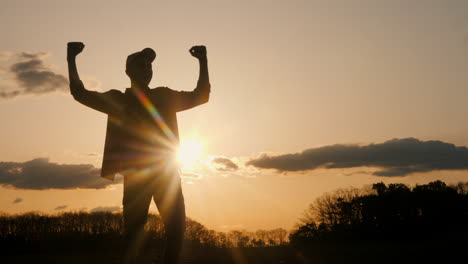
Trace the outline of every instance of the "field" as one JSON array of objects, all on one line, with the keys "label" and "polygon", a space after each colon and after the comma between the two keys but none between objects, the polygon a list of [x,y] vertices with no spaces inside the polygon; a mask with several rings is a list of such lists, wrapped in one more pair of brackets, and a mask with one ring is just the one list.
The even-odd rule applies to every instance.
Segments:
[{"label": "field", "polygon": [[[438,263],[463,263],[464,253],[468,244],[455,241],[425,241],[401,243],[388,242],[362,243],[356,240],[356,243],[314,245],[300,251],[289,246],[253,248],[212,248],[186,247],[184,250],[182,263],[201,264],[278,264],[351,263]],[[11,244],[9,252],[5,252],[2,244],[2,263],[68,263],[72,264],[85,263],[89,264],[98,263],[122,263],[122,255],[117,245],[109,245],[105,248],[101,243],[79,242],[65,243],[49,244],[53,249],[39,242],[31,244],[32,248],[17,248],[12,251]],[[140,263],[158,263],[161,245],[153,244],[147,255],[142,258]]]}]

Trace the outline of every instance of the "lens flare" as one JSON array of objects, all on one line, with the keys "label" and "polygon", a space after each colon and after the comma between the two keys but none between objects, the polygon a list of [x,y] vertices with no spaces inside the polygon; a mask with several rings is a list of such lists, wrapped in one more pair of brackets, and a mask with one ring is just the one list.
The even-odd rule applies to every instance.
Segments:
[{"label": "lens flare", "polygon": [[156,124],[157,124],[170,140],[174,140],[175,136],[162,117],[158,111],[144,93],[138,89],[134,89],[135,92],[137,97],[143,105],[152,116]]},{"label": "lens flare", "polygon": [[199,140],[194,139],[190,139],[188,140],[182,141],[178,150],[177,155],[177,159],[180,164],[181,164],[182,168],[189,169],[193,169],[196,165],[202,158],[203,154],[203,146]]}]

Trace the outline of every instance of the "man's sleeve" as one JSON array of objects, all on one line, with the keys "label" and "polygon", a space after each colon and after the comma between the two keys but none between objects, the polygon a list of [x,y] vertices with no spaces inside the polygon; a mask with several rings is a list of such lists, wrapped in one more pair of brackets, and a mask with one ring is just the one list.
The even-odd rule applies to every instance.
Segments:
[{"label": "man's sleeve", "polygon": [[122,94],[119,90],[110,90],[106,92],[102,93],[94,91],[90,91],[86,89],[81,84],[81,86],[71,90],[72,96],[73,94],[74,99],[86,106],[98,111],[114,116],[119,114],[121,105],[119,101]]},{"label": "man's sleeve", "polygon": [[210,89],[211,87],[209,83],[198,83],[196,88],[192,91],[177,91],[171,90],[171,103],[174,107],[177,112],[183,111],[197,106],[208,102],[210,93]]}]

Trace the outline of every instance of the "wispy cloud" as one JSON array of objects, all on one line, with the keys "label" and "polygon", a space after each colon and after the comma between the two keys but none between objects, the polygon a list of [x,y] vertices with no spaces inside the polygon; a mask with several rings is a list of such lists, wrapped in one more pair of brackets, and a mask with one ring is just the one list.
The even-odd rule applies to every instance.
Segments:
[{"label": "wispy cloud", "polygon": [[216,165],[216,169],[222,171],[235,171],[239,169],[239,166],[231,160],[227,158],[221,157],[215,157],[212,162]]},{"label": "wispy cloud", "polygon": [[91,209],[91,212],[117,212],[122,210],[121,206],[101,206],[99,207],[98,207]]},{"label": "wispy cloud", "polygon": [[18,198],[15,199],[12,203],[16,204],[19,203],[23,202],[23,198],[18,197]]},{"label": "wispy cloud", "polygon": [[6,51],[2,51],[4,52],[0,52],[0,61],[5,61],[11,58],[13,54],[12,52]]},{"label": "wispy cloud", "polygon": [[436,140],[430,141],[423,141],[413,138],[406,138],[404,139],[394,139],[378,144],[371,144],[363,146],[357,145],[344,145],[340,144],[308,149],[299,153],[278,155],[274,156],[264,155],[250,160],[246,164],[262,169],[273,169],[283,172],[304,171],[322,168],[330,169],[338,168],[373,167],[381,169],[373,172],[373,175],[389,177],[396,176],[406,176],[418,172],[426,172],[438,170],[464,170],[468,169],[468,148]]},{"label": "wispy cloud", "polygon": [[58,211],[59,210],[63,210],[69,207],[66,205],[60,205],[62,206],[58,206],[55,208],[53,209]]},{"label": "wispy cloud", "polygon": [[7,187],[11,187],[21,189],[32,189],[36,190],[49,189],[74,189],[78,188],[97,189],[104,188],[112,184],[119,183],[107,180],[100,177],[100,169],[96,168],[92,165],[88,164],[60,164],[49,162],[48,158],[40,158],[25,162],[0,162],[0,185]]},{"label": "wispy cloud", "polygon": [[55,71],[52,66],[46,64],[44,60],[49,54],[46,52],[21,52],[16,54],[8,53],[2,53],[0,56],[0,61],[6,62],[6,66],[2,66],[0,69],[0,73],[2,76],[0,84],[0,98],[7,99],[26,94],[43,94],[58,91],[68,91],[68,79],[63,75],[56,72]]}]

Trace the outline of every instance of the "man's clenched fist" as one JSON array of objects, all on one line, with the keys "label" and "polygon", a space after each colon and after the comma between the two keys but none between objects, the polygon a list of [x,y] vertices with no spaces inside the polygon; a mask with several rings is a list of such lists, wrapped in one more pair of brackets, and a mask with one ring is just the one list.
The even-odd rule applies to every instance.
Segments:
[{"label": "man's clenched fist", "polygon": [[195,57],[195,58],[202,59],[206,59],[206,47],[204,46],[194,46],[189,50],[191,54],[191,55]]},{"label": "man's clenched fist", "polygon": [[68,58],[72,58],[76,56],[80,53],[81,53],[85,46],[82,42],[69,42],[67,45],[67,56]]}]

